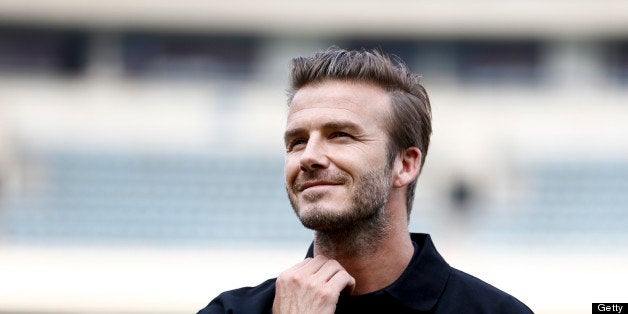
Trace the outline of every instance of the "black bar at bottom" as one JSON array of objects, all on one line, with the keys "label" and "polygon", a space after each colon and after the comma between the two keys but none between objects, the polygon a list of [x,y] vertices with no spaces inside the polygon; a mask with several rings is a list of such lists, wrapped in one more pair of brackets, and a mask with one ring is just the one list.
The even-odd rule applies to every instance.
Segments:
[{"label": "black bar at bottom", "polygon": [[628,303],[592,303],[592,312],[593,314],[604,313],[624,313],[628,314]]}]

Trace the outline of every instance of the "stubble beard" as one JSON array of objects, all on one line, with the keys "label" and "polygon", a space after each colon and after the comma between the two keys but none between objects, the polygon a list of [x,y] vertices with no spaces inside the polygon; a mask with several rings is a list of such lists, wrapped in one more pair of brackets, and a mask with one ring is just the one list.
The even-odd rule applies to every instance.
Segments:
[{"label": "stubble beard", "polygon": [[[299,210],[294,194],[288,193],[291,204],[295,212],[304,226],[315,231],[315,241],[320,252],[330,258],[341,256],[350,257],[374,251],[378,245],[386,236],[389,230],[389,214],[385,209],[391,187],[390,170],[388,166],[377,170],[370,171],[359,177],[360,186],[352,195],[352,205],[348,208],[324,208],[316,205],[306,214]],[[323,196],[314,194],[308,197],[307,201],[314,202]],[[347,174],[340,174],[337,179],[343,180]],[[306,174],[315,178],[317,174]]]}]

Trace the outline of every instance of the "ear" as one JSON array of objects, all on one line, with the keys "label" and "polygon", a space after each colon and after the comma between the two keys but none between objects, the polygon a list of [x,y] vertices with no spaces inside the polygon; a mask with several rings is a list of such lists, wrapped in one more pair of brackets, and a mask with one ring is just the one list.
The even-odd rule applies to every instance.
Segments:
[{"label": "ear", "polygon": [[420,150],[416,147],[409,147],[397,157],[394,164],[393,179],[393,188],[400,188],[408,185],[416,178],[417,178],[420,172],[420,167],[422,158],[422,154]]}]

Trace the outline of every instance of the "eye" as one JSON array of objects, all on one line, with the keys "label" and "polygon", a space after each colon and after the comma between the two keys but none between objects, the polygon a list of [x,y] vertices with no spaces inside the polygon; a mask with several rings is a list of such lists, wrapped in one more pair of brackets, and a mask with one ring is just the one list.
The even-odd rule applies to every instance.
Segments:
[{"label": "eye", "polygon": [[347,137],[352,137],[351,135],[345,132],[335,132],[330,135],[330,138]]},{"label": "eye", "polygon": [[296,138],[296,139],[289,141],[287,145],[286,144],[286,149],[289,151],[291,151],[300,147],[306,144],[307,144],[307,140],[304,138]]}]

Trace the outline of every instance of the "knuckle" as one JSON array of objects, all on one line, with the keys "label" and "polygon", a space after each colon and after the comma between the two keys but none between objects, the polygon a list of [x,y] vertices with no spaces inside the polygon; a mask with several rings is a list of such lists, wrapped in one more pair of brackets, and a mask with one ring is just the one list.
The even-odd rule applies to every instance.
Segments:
[{"label": "knuckle", "polygon": [[326,287],[319,289],[316,292],[316,297],[322,299],[320,300],[328,301],[332,301],[338,298],[339,296],[339,292],[338,292],[333,289]]},{"label": "knuckle", "polygon": [[286,283],[285,278],[284,278],[280,276],[279,276],[276,281],[275,284],[278,287],[283,287]]},{"label": "knuckle", "polygon": [[279,275],[277,279],[277,283],[282,284],[288,284],[296,282],[300,281],[299,280],[299,274],[291,271],[284,271]]},{"label": "knuckle", "polygon": [[311,280],[305,283],[305,287],[310,290],[317,290],[317,285],[315,281]]},{"label": "knuckle", "polygon": [[334,260],[328,260],[326,263],[330,266],[334,267],[335,268],[342,268],[342,267],[338,261]]},{"label": "knuckle", "polygon": [[350,274],[346,271],[343,271],[342,273],[343,277],[345,277],[349,283],[350,284],[355,284],[355,278]]},{"label": "knuckle", "polygon": [[281,272],[277,278],[278,281],[284,281],[290,276],[290,272],[288,271],[285,271]]},{"label": "knuckle", "polygon": [[292,273],[288,275],[287,278],[286,277],[288,283],[293,284],[297,284],[301,282],[302,281],[302,277],[300,274],[296,273]]}]

